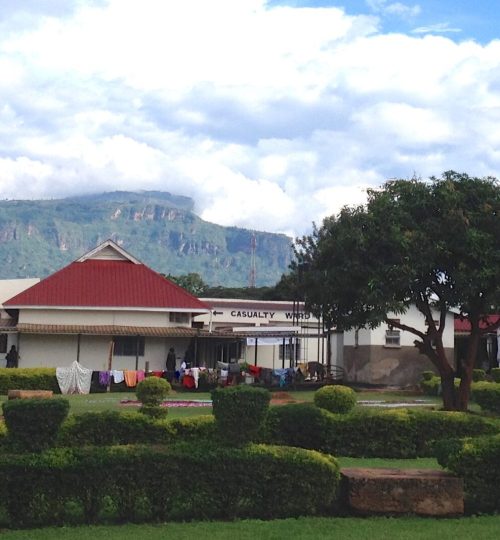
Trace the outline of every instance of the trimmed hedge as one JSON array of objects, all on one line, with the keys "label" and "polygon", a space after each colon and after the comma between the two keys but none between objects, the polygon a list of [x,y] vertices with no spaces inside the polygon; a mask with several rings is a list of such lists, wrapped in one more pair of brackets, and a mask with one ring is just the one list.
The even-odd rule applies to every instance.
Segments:
[{"label": "trimmed hedge", "polygon": [[483,418],[465,413],[433,411],[418,411],[402,409],[380,410],[369,409],[342,415],[334,414],[309,404],[292,404],[273,408],[269,411],[266,426],[266,440],[271,443],[289,445],[318,450],[340,456],[398,458],[407,458],[433,455],[432,441],[460,436],[475,436],[499,432],[498,428]]},{"label": "trimmed hedge", "polygon": [[218,388],[212,391],[213,411],[217,429],[220,439],[223,444],[238,446],[258,440],[261,432],[261,427],[269,407],[270,397],[269,391],[262,388],[255,388],[243,385],[223,388]]},{"label": "trimmed hedge", "polygon": [[11,527],[34,527],[72,523],[135,522],[153,521],[258,518],[267,519],[312,515],[332,514],[339,483],[339,467],[334,457],[301,449],[255,445],[237,449],[212,446],[184,444],[172,447],[157,447],[132,446],[59,449],[36,455],[0,455],[0,513],[7,516],[7,525]]},{"label": "trimmed hedge", "polygon": [[8,441],[17,451],[39,451],[54,446],[61,425],[69,411],[69,401],[60,397],[52,399],[18,399],[6,401],[2,405],[3,412],[8,434]]},{"label": "trimmed hedge", "polygon": [[492,368],[490,374],[493,381],[493,382],[500,383],[500,368]]},{"label": "trimmed hedge", "polygon": [[472,370],[472,381],[475,382],[485,381],[487,377],[486,374],[486,370],[477,368]]},{"label": "trimmed hedge", "polygon": [[314,395],[314,401],[315,405],[328,411],[334,413],[347,413],[353,409],[357,402],[356,393],[350,387],[339,385],[328,385],[317,390]]},{"label": "trimmed hedge", "polygon": [[7,395],[9,389],[36,390],[49,390],[60,394],[60,390],[56,376],[56,368],[0,368],[0,395]]},{"label": "trimmed hedge", "polygon": [[442,447],[438,455],[438,462],[464,480],[465,502],[467,512],[500,512],[500,434],[492,437],[482,437],[475,439],[466,439],[454,442],[446,447]]},{"label": "trimmed hedge", "polygon": [[472,395],[472,399],[484,409],[500,415],[500,383],[479,382],[471,384]]},{"label": "trimmed hedge", "polygon": [[175,428],[167,421],[153,419],[137,411],[105,411],[101,412],[91,412],[70,416],[61,428],[58,439],[58,446],[73,446],[94,445],[98,446],[111,445],[142,444],[165,444],[174,440],[176,435]]}]

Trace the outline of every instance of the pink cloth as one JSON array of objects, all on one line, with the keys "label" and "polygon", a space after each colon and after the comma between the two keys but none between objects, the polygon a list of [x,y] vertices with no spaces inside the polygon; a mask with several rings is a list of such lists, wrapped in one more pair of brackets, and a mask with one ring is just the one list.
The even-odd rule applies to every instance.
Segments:
[{"label": "pink cloth", "polygon": [[138,372],[137,370],[137,383],[138,383],[145,379],[145,372],[143,370],[139,370]]}]

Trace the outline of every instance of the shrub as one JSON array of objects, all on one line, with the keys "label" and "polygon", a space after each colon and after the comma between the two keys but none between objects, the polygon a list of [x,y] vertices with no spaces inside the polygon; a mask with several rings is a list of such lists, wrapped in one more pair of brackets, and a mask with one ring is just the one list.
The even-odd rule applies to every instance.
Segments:
[{"label": "shrub", "polygon": [[101,412],[90,412],[72,416],[62,425],[57,444],[61,446],[107,445],[144,444],[165,444],[174,440],[176,432],[174,427],[167,421],[159,421],[135,411],[105,411]]},{"label": "shrub", "polygon": [[481,406],[481,408],[495,413],[500,414],[500,383],[479,382],[471,384],[472,397],[475,402]]},{"label": "shrub", "polygon": [[328,432],[332,424],[332,415],[325,410],[318,407],[312,404],[290,404],[271,408],[267,415],[264,432],[266,440],[274,444],[283,445],[287,445],[328,452],[329,448],[327,443],[328,437]]},{"label": "shrub", "polygon": [[493,382],[500,383],[500,368],[492,368],[490,373],[493,380]]},{"label": "shrub", "polygon": [[500,468],[498,464],[500,456],[500,434],[492,437],[482,437],[475,439],[467,439],[448,445],[447,451],[440,458],[440,463],[445,466],[455,474],[463,478],[464,484],[466,511],[471,512],[500,512]]},{"label": "shrub", "polygon": [[352,410],[356,404],[357,399],[354,391],[350,388],[346,386],[336,385],[328,385],[317,390],[314,395],[314,401],[315,405],[328,411],[334,413],[346,413]]},{"label": "shrub", "polygon": [[439,395],[441,388],[441,382],[440,377],[434,376],[432,377],[423,379],[420,383],[420,387],[425,395],[435,396]]},{"label": "shrub", "polygon": [[276,444],[284,444],[323,451],[339,456],[403,458],[434,455],[432,442],[438,439],[466,436],[475,436],[497,432],[498,428],[483,418],[465,413],[433,411],[395,410],[384,410],[368,409],[340,415],[334,414],[310,404],[293,404],[273,408],[269,411],[266,424],[267,431],[266,440]]},{"label": "shrub", "polygon": [[175,433],[176,438],[180,441],[205,440],[209,440],[214,441],[216,434],[216,427],[213,415],[203,415],[195,417],[173,419],[169,421],[169,425]]},{"label": "shrub", "polygon": [[[333,457],[300,449],[254,445],[236,448],[184,444],[171,447],[148,446],[92,447],[53,450],[39,455],[0,455],[0,505],[8,517],[8,525],[12,527],[30,527],[80,522],[87,523],[137,521],[156,521],[251,518],[270,519],[331,513],[339,484],[338,464]],[[194,480],[187,482],[186,473]]]},{"label": "shrub", "polygon": [[246,386],[223,387],[212,390],[213,412],[218,433],[222,443],[236,446],[257,440],[264,419],[269,406],[270,396],[269,392],[265,389]]},{"label": "shrub", "polygon": [[481,369],[473,369],[472,374],[472,378],[473,382],[485,381],[486,379],[486,374],[485,370]]},{"label": "shrub", "polygon": [[161,403],[167,396],[171,390],[169,382],[161,378],[152,376],[145,379],[138,384],[136,388],[136,395],[139,401],[144,405],[155,406],[159,406]]},{"label": "shrub", "polygon": [[2,406],[9,440],[18,451],[39,451],[54,445],[61,425],[69,411],[69,401],[60,397],[52,399],[17,399],[4,402]]},{"label": "shrub", "polygon": [[435,441],[439,441],[464,437],[475,437],[483,435],[496,433],[498,429],[482,417],[465,412],[445,411],[435,411],[415,410],[413,409],[408,411],[412,423],[414,428],[416,451],[417,455],[422,457],[435,455]]},{"label": "shrub", "polygon": [[56,393],[60,393],[60,389],[57,381],[55,368],[19,368],[15,369],[9,368],[0,368],[0,394],[6,395],[10,389],[37,390],[50,390]]},{"label": "shrub", "polygon": [[430,371],[426,371],[422,372],[422,379],[425,381],[429,381],[433,378],[436,377],[436,373],[432,371],[428,370]]}]

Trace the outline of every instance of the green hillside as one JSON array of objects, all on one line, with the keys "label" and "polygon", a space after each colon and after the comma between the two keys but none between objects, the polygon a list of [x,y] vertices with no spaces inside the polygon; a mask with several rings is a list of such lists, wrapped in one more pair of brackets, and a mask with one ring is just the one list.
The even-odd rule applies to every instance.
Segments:
[{"label": "green hillside", "polygon": [[116,192],[54,200],[16,200],[0,201],[0,256],[3,263],[0,267],[0,278],[44,277],[71,262],[107,239],[112,239],[136,257],[160,273],[176,275],[198,272],[207,284],[235,287],[248,285],[251,267],[252,235],[255,235],[256,286],[274,285],[287,269],[291,255],[291,239],[284,235],[246,230],[234,227],[224,227],[204,221],[194,214],[192,199],[163,192],[149,191],[145,192]]}]

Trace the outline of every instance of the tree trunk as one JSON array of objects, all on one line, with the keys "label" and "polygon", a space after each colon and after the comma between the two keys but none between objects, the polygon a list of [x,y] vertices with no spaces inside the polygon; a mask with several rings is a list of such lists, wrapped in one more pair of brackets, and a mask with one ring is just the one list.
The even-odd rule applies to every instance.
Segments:
[{"label": "tree trunk", "polygon": [[441,384],[442,392],[443,406],[444,410],[450,411],[454,411],[458,409],[458,399],[454,384],[454,372],[451,373],[441,374]]},{"label": "tree trunk", "polygon": [[472,380],[472,373],[473,371],[479,343],[480,335],[478,328],[478,325],[472,325],[472,329],[469,338],[467,350],[467,355],[463,367],[458,394],[458,410],[465,411],[469,408],[468,407],[470,396],[470,391]]}]

